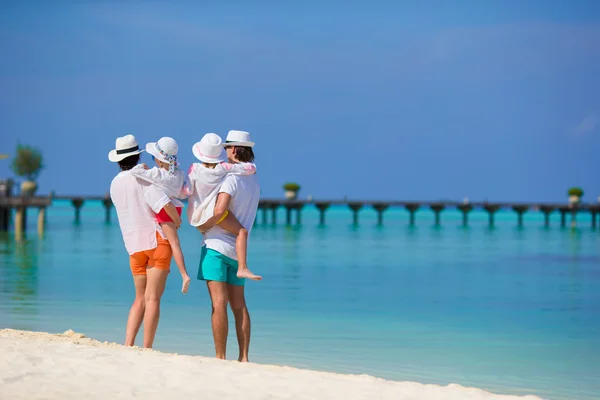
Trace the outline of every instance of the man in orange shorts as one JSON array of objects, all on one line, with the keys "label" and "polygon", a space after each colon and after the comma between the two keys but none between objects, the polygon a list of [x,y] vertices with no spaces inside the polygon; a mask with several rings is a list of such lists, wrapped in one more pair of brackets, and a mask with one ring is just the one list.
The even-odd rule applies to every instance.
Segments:
[{"label": "man in orange shorts", "polygon": [[181,223],[181,218],[169,198],[161,189],[146,182],[135,178],[131,173],[131,169],[139,163],[141,151],[134,136],[128,135],[116,139],[116,148],[108,154],[109,161],[118,163],[121,172],[111,182],[110,195],[116,210],[124,243],[130,257],[130,266],[133,276],[136,295],[130,311],[127,323],[125,345],[132,347],[142,322],[144,322],[144,348],[152,348],[160,316],[160,300],[164,291],[172,256],[171,247],[156,219],[156,214],[163,210],[169,215],[178,228]]}]

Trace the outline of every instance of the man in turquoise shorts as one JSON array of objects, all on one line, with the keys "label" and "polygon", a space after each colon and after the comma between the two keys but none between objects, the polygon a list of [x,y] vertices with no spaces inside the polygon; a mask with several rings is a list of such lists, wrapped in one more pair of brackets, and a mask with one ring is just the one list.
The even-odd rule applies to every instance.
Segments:
[{"label": "man in turquoise shorts", "polygon": [[[222,359],[226,359],[226,346],[228,331],[227,305],[229,304],[234,315],[239,349],[238,361],[247,363],[249,347],[251,326],[250,318],[245,299],[244,290],[245,279],[237,277],[238,264],[235,248],[236,236],[215,225],[225,214],[227,210],[231,211],[243,227],[250,233],[256,216],[260,195],[260,186],[256,174],[248,175],[235,175],[231,174],[224,181],[219,191],[213,217],[205,223],[204,244],[197,278],[206,281],[212,304],[212,326],[216,357]],[[230,163],[254,162],[253,143],[248,132],[232,130],[228,134],[224,147]]]}]

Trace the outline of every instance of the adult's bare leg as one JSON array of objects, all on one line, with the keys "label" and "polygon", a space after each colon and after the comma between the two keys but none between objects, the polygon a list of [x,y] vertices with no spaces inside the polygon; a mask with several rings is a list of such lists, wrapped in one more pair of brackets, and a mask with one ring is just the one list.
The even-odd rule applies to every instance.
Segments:
[{"label": "adult's bare leg", "polygon": [[244,286],[236,286],[227,284],[227,289],[230,305],[235,319],[236,331],[239,348],[239,354],[238,361],[243,362],[248,362],[249,345],[250,341],[251,327],[251,322],[245,299],[244,290]]},{"label": "adult's bare leg", "polygon": [[146,310],[144,316],[144,348],[152,348],[160,316],[160,301],[163,294],[167,278],[169,271],[156,268],[147,268],[147,281],[145,295]]},{"label": "adult's bare leg", "polygon": [[135,340],[143,319],[145,311],[145,292],[147,279],[145,275],[133,275],[135,290],[135,298],[130,310],[126,327],[126,333],[125,346],[132,346],[135,344]]},{"label": "adult's bare leg", "polygon": [[228,295],[226,285],[224,282],[212,281],[206,281],[212,304],[212,315],[211,317],[213,336],[215,346],[216,358],[222,359],[226,359],[226,346],[228,331],[228,322],[227,311]]}]

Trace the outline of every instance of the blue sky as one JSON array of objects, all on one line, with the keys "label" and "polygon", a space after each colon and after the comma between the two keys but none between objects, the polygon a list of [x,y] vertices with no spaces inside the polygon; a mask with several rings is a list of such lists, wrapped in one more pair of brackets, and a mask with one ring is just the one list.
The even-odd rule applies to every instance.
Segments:
[{"label": "blue sky", "polygon": [[[592,1],[431,1],[377,2],[278,2],[226,3],[199,5],[192,2],[51,2],[0,2],[0,152],[13,153],[18,141],[41,148],[47,167],[40,176],[40,191],[61,194],[105,194],[117,168],[106,159],[116,137],[133,132],[142,143],[170,135],[180,143],[180,158],[183,164],[194,162],[190,147],[207,132],[215,132],[224,137],[229,129],[249,130],[254,137],[263,197],[281,197],[283,182],[296,181],[302,185],[301,197],[371,199],[463,199],[499,201],[565,201],[568,186],[583,186],[586,201],[596,201],[600,188],[598,151],[600,143],[600,3]],[[0,159],[0,176],[12,175],[8,161]]]}]

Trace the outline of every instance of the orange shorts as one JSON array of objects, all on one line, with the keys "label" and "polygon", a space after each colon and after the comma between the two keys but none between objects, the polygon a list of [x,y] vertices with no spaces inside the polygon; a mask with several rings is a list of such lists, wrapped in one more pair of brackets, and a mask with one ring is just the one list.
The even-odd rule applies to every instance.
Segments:
[{"label": "orange shorts", "polygon": [[131,255],[130,256],[130,267],[133,275],[141,275],[146,274],[146,269],[150,267],[168,271],[170,270],[170,266],[172,255],[172,250],[169,241],[162,238],[158,232],[156,232],[157,242],[157,247],[154,249],[137,252]]}]

